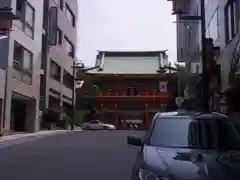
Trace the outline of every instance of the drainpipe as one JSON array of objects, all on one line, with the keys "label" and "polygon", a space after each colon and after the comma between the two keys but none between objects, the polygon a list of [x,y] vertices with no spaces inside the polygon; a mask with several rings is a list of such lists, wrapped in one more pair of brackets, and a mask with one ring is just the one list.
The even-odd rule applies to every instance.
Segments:
[{"label": "drainpipe", "polygon": [[72,82],[73,80],[72,84],[73,82],[72,95],[72,116],[71,127],[71,131],[75,130],[74,129],[75,119],[76,114],[75,103],[76,87],[76,75],[75,77],[76,72],[76,68],[74,68],[76,65],[76,63],[74,59],[73,62],[73,69],[72,67],[73,71],[73,75],[72,75],[73,77]]}]

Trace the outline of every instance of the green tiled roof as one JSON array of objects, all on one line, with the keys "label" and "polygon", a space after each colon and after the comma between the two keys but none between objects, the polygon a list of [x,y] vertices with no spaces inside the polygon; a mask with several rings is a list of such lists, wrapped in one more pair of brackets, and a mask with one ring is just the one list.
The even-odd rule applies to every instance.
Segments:
[{"label": "green tiled roof", "polygon": [[100,57],[99,61],[98,59],[97,65],[101,65],[101,68],[88,71],[88,73],[93,74],[146,74],[157,74],[157,71],[159,67],[160,59],[160,55],[161,53],[165,53],[165,51],[159,51],[137,52],[129,52],[131,51],[125,52],[115,52],[117,51],[111,52],[107,51],[109,52],[104,51],[104,53],[100,52],[98,57]]}]

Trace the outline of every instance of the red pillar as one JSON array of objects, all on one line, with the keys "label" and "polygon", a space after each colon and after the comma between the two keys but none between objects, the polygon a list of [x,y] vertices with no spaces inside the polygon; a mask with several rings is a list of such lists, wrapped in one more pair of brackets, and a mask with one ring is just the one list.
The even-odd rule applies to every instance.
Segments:
[{"label": "red pillar", "polygon": [[99,120],[104,121],[104,114],[103,109],[104,105],[102,104],[101,104],[100,117],[101,119]]},{"label": "red pillar", "polygon": [[148,105],[146,103],[145,108],[145,127],[148,128],[149,124],[149,115],[147,109]]},{"label": "red pillar", "polygon": [[117,127],[119,123],[118,122],[118,114],[117,109],[117,105],[116,103],[115,113],[114,114],[115,126]]}]

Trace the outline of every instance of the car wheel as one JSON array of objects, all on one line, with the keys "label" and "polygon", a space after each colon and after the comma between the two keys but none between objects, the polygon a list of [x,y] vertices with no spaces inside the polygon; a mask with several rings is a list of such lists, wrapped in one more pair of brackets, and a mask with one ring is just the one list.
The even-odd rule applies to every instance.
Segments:
[{"label": "car wheel", "polygon": [[106,126],[103,127],[104,130],[108,130],[108,127]]}]

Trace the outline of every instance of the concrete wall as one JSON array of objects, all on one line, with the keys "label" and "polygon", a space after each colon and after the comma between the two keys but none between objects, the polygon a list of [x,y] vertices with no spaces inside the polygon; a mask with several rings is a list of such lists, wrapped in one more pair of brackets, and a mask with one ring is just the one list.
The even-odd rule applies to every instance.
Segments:
[{"label": "concrete wall", "polygon": [[[19,27],[19,22],[14,22],[13,27],[14,31],[11,32],[9,40],[8,53],[8,60],[7,81],[7,87],[5,117],[5,129],[9,129],[10,125],[11,107],[12,91],[16,92],[32,99],[36,102],[34,108],[28,111],[36,113],[31,115],[32,123],[38,122],[38,113],[39,109],[38,106],[40,90],[40,71],[41,49],[42,37],[41,35],[43,31],[42,29],[43,5],[43,0],[27,0],[35,9],[35,14],[34,35],[34,39],[32,39],[25,34]],[[13,62],[14,42],[15,40],[25,47],[27,49],[33,53],[33,69],[32,76],[32,84],[27,84],[12,77],[14,71],[13,66]],[[14,13],[16,9],[16,0],[12,0],[12,6]],[[29,131],[37,130],[37,126],[31,126],[31,130],[30,128]],[[26,113],[29,115],[31,113]]]}]

